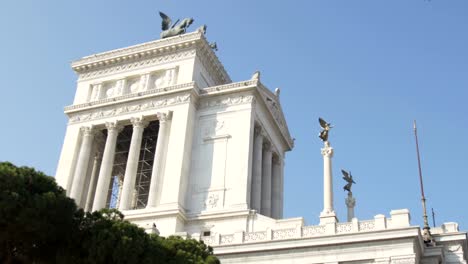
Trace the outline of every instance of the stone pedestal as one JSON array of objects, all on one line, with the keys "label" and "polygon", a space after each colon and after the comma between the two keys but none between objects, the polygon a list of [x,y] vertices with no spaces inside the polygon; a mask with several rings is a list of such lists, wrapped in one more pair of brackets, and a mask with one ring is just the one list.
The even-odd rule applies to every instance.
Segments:
[{"label": "stone pedestal", "polygon": [[331,160],[333,156],[333,149],[328,141],[324,141],[324,148],[321,149],[322,156],[324,157],[324,208],[320,215],[320,224],[335,223],[337,222],[336,214],[333,207],[333,193],[332,170],[332,162]]}]

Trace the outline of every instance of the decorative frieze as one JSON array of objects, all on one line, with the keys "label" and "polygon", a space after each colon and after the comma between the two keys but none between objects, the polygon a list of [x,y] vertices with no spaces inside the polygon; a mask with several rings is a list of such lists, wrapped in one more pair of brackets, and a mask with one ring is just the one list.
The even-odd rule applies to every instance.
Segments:
[{"label": "decorative frieze", "polygon": [[136,76],[127,77],[126,79],[115,80],[105,81],[107,82],[93,84],[90,90],[90,94],[88,97],[88,102],[91,102],[109,98],[114,98],[119,96],[152,90],[167,91],[167,89],[161,90],[164,88],[175,85],[177,80],[177,68],[171,68],[169,69],[161,70],[147,74]]},{"label": "decorative frieze", "polygon": [[274,230],[272,236],[273,240],[288,239],[295,238],[296,236],[296,228],[288,228],[290,229],[286,229]]},{"label": "decorative frieze", "polygon": [[336,226],[336,233],[339,234],[345,233],[349,233],[353,232],[353,227],[351,222],[346,222],[348,223],[338,223]]},{"label": "decorative frieze", "polygon": [[257,81],[253,80],[247,80],[249,81],[245,81],[232,83],[216,86],[209,87],[201,89],[200,90],[200,94],[206,94],[228,90],[238,88],[243,88],[256,85]]},{"label": "decorative frieze", "polygon": [[371,231],[375,230],[375,220],[369,220],[365,221],[360,221],[358,227],[360,232],[361,231]]},{"label": "decorative frieze", "polygon": [[205,101],[200,104],[200,109],[210,108],[214,107],[227,106],[242,104],[247,103],[251,103],[255,100],[253,95],[241,95],[239,96],[226,96]]},{"label": "decorative frieze", "polygon": [[261,231],[263,232],[255,232],[245,233],[244,238],[244,242],[251,242],[262,241],[266,240],[267,236],[267,235],[265,231]]},{"label": "decorative frieze", "polygon": [[220,238],[220,245],[231,244],[233,244],[234,240],[234,235],[221,235]]},{"label": "decorative frieze", "polygon": [[111,102],[115,102],[123,100],[141,97],[149,95],[157,95],[161,93],[173,92],[178,91],[189,89],[194,87],[195,83],[193,82],[186,83],[177,85],[175,85],[159,89],[154,89],[141,92],[134,94],[129,94],[112,98],[100,99],[101,100],[85,103],[68,106],[64,108],[65,112],[86,108],[92,106],[96,106],[104,104]]},{"label": "decorative frieze", "polygon": [[80,81],[89,79],[93,78],[106,76],[112,74],[119,73],[131,70],[135,70],[147,67],[153,65],[155,65],[171,61],[179,60],[189,58],[195,56],[195,50],[187,50],[165,55],[143,60],[134,61],[126,63],[121,63],[116,65],[98,69],[80,74],[78,80]]},{"label": "decorative frieze", "polygon": [[321,225],[317,226],[311,226],[303,227],[302,230],[302,236],[304,237],[308,237],[319,236],[325,234],[325,226]]},{"label": "decorative frieze", "polygon": [[153,109],[157,109],[168,106],[173,105],[190,102],[191,97],[191,93],[184,94],[165,98],[152,99],[143,101],[140,101],[112,107],[97,109],[92,111],[88,111],[84,113],[71,114],[70,116],[69,123],[76,123],[117,116],[125,114],[138,112]]}]

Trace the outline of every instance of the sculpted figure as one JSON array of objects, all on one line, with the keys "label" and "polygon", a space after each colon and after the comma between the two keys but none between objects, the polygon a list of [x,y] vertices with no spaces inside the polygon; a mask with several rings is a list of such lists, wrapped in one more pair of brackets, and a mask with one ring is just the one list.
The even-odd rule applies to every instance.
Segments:
[{"label": "sculpted figure", "polygon": [[328,123],[324,120],[321,118],[319,118],[319,122],[321,127],[322,127],[322,131],[320,132],[319,136],[322,140],[324,142],[328,141],[328,137],[329,131],[332,127],[330,123]]},{"label": "sculpted figure", "polygon": [[183,19],[179,24],[179,20],[178,20],[173,24],[171,26],[172,20],[167,15],[161,12],[159,12],[160,15],[162,19],[162,31],[160,35],[161,38],[165,38],[174,36],[186,33],[186,28],[187,28],[193,23],[194,19],[192,18],[187,18]]},{"label": "sculpted figure", "polygon": [[343,179],[348,183],[342,188],[346,191],[351,192],[351,188],[353,183],[355,184],[355,182],[352,177],[351,172],[346,172],[346,171],[342,169]]}]

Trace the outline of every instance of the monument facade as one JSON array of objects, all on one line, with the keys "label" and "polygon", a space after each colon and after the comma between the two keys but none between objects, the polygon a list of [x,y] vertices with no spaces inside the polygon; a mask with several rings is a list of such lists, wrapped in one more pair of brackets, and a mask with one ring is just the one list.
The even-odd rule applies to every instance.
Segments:
[{"label": "monument facade", "polygon": [[405,209],[392,211],[389,217],[378,215],[373,219],[360,221],[352,216],[350,222],[339,222],[333,210],[332,175],[333,148],[326,144],[323,150],[325,174],[324,209],[319,225],[305,227],[303,218],[283,219],[284,158],[294,145],[283,113],[278,90],[273,92],[262,84],[259,71],[243,81],[233,83],[204,36],[204,27],[193,32],[85,57],[72,63],[72,67],[78,76],[75,98],[72,105],[64,108],[69,120],[55,179],[84,210],[91,211],[107,208],[119,208],[127,219],[152,233],[156,230],[163,236],[174,234],[199,239],[212,246],[223,263],[467,263],[467,234],[459,231],[456,223],[446,223],[432,230],[436,245],[429,247],[422,241],[420,227],[410,225],[409,212]]}]

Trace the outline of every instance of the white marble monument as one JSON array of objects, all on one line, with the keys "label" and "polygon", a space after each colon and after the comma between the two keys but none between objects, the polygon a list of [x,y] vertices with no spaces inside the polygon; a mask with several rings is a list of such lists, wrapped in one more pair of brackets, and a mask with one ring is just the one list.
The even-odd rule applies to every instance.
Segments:
[{"label": "white marble monument", "polygon": [[[232,82],[205,38],[202,30],[85,57],[71,64],[78,77],[74,103],[64,109],[69,119],[55,179],[81,207],[88,211],[109,207],[120,209],[128,220],[153,233],[158,232],[164,236],[175,234],[200,239],[212,246],[223,263],[467,263],[467,234],[459,231],[456,223],[446,223],[432,230],[436,243],[436,247],[427,247],[422,241],[420,227],[411,225],[408,210],[393,210],[388,217],[378,214],[374,219],[359,221],[356,217],[349,222],[338,223],[333,206],[333,193],[325,190],[324,209],[317,225],[305,226],[303,218],[283,219],[284,154],[294,147],[283,113],[278,90],[273,93],[261,83],[259,71],[245,81]],[[333,181],[331,158],[334,150],[326,145],[322,152],[324,156],[324,189],[331,190]],[[320,167],[309,176],[320,175]]]}]

